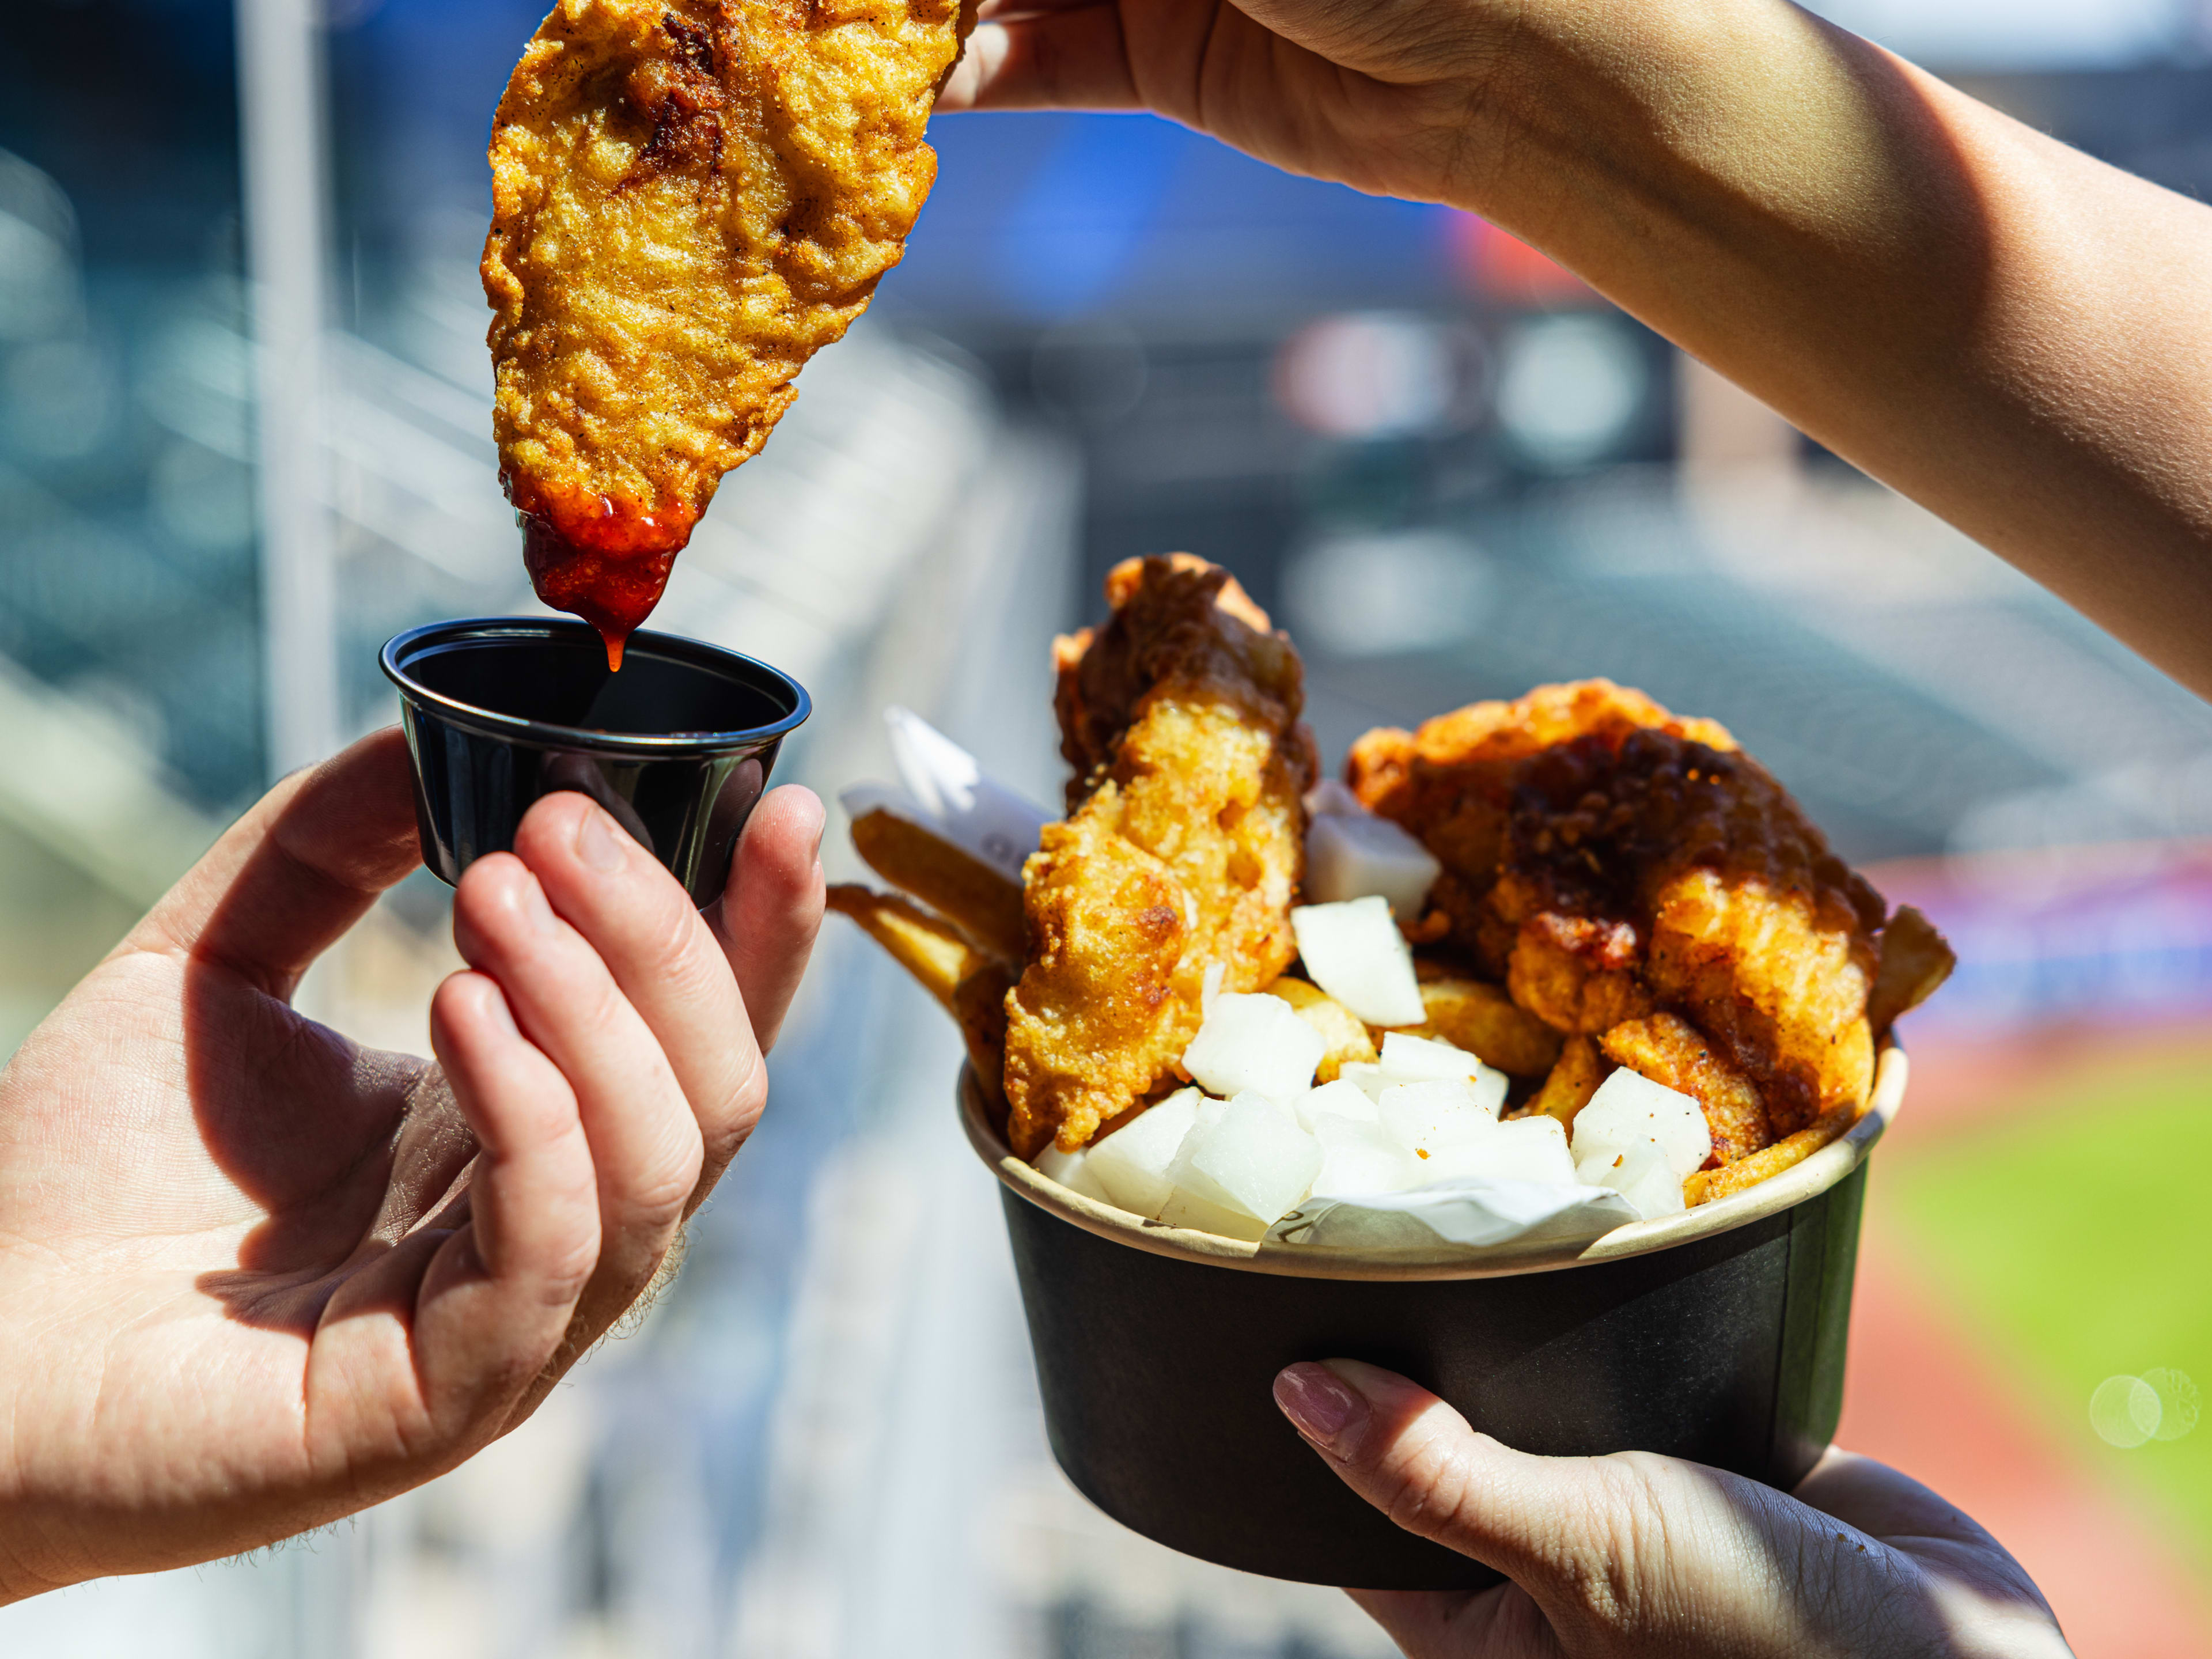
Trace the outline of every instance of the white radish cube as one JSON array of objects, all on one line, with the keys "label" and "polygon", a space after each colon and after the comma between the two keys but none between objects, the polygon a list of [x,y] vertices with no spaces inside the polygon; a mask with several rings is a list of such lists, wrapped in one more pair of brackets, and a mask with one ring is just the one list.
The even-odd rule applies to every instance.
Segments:
[{"label": "white radish cube", "polygon": [[1579,1161],[1576,1175],[1584,1184],[1610,1188],[1626,1197],[1644,1220],[1685,1210],[1682,1176],[1674,1171],[1668,1151],[1656,1141],[1646,1139],[1617,1150],[1603,1149]]},{"label": "white radish cube", "polygon": [[1572,1145],[1577,1165],[1600,1153],[1619,1153],[1649,1139],[1662,1148],[1677,1177],[1686,1176],[1705,1163],[1712,1150],[1710,1131],[1701,1107],[1694,1098],[1653,1081],[1625,1066],[1610,1073],[1573,1120]]},{"label": "white radish cube", "polygon": [[1493,1112],[1479,1101],[1468,1084],[1434,1081],[1395,1085],[1384,1091],[1377,1107],[1381,1125],[1409,1152],[1418,1157],[1496,1133],[1499,1126]]},{"label": "white radish cube", "polygon": [[1085,1149],[1066,1153],[1051,1146],[1036,1158],[1034,1167],[1045,1176],[1073,1191],[1101,1202],[1111,1204],[1115,1201],[1088,1166],[1088,1157]]},{"label": "white radish cube", "polygon": [[1379,1111],[1375,1099],[1354,1083],[1340,1079],[1311,1090],[1296,1103],[1303,1121],[1310,1130],[1316,1130],[1320,1120],[1328,1117],[1379,1125]]},{"label": "white radish cube", "polygon": [[1305,794],[1304,804],[1310,817],[1336,816],[1364,816],[1369,811],[1351,788],[1339,779],[1325,777]]},{"label": "white radish cube", "polygon": [[1157,1217],[1172,1191],[1167,1171],[1195,1121],[1202,1095],[1196,1088],[1186,1088],[1167,1097],[1086,1149],[1085,1170],[1103,1188],[1110,1202],[1133,1213],[1149,1218]]},{"label": "white radish cube", "polygon": [[1352,1084],[1371,1100],[1378,1099],[1382,1091],[1391,1085],[1391,1080],[1384,1077],[1379,1063],[1352,1061],[1340,1064],[1338,1080]]},{"label": "white radish cube", "polygon": [[1305,1196],[1322,1164],[1320,1144],[1269,1100],[1249,1093],[1226,1103],[1209,1102],[1200,1108],[1196,1124],[1170,1169],[1170,1178],[1178,1191],[1249,1216],[1268,1226]]},{"label": "white radish cube", "polygon": [[1236,1209],[1207,1200],[1185,1189],[1175,1188],[1156,1218],[1167,1225],[1254,1242],[1263,1238],[1272,1224]]},{"label": "white radish cube", "polygon": [[1466,1081],[1494,1118],[1500,1111],[1509,1085],[1505,1073],[1485,1065],[1477,1056],[1446,1042],[1396,1032],[1385,1032],[1379,1069],[1385,1085],[1429,1081]]},{"label": "white radish cube", "polygon": [[1292,1099],[1307,1090],[1327,1048],[1327,1039],[1280,999],[1270,995],[1224,994],[1216,997],[1196,1036],[1181,1057],[1184,1069],[1210,1093],[1227,1098],[1251,1090],[1279,1100]]},{"label": "white radish cube", "polygon": [[1357,1198],[1404,1190],[1421,1182],[1425,1177],[1417,1163],[1381,1126],[1324,1113],[1317,1123],[1316,1136],[1322,1152],[1322,1167],[1312,1185],[1315,1196]]},{"label": "white radish cube", "polygon": [[1409,946],[1394,922],[1387,899],[1364,896],[1342,902],[1306,905],[1292,908],[1291,920],[1301,957],[1312,982],[1367,1024],[1382,1027],[1420,1024],[1426,1017]]},{"label": "white radish cube", "polygon": [[1441,866],[1419,840],[1391,820],[1363,811],[1314,817],[1307,833],[1304,892],[1310,900],[1328,902],[1375,896],[1384,900],[1399,915],[1419,917]]},{"label": "white radish cube", "polygon": [[1423,1166],[1425,1181],[1431,1182],[1471,1176],[1567,1185],[1576,1184],[1578,1178],[1565,1127],[1550,1116],[1539,1115],[1499,1123],[1494,1132],[1474,1139],[1436,1149]]}]

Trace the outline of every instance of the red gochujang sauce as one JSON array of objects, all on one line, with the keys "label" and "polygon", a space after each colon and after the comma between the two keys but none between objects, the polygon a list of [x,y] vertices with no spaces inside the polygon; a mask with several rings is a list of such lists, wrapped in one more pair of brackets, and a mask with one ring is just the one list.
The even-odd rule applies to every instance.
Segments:
[{"label": "red gochujang sauce", "polygon": [[663,504],[648,512],[603,495],[556,494],[510,477],[502,479],[524,526],[526,562],[539,599],[553,608],[576,615],[596,629],[605,642],[610,671],[619,671],[627,637],[647,618],[662,596],[675,556],[690,540],[696,514],[688,507]]}]

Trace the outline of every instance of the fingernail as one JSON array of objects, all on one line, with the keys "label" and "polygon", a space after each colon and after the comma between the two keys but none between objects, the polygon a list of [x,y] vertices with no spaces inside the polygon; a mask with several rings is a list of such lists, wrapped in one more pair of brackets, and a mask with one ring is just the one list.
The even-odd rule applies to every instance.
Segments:
[{"label": "fingernail", "polygon": [[623,833],[603,810],[593,805],[581,817],[576,836],[576,849],[580,860],[593,869],[606,872],[620,868],[626,858]]},{"label": "fingernail", "polygon": [[532,876],[525,876],[520,905],[524,920],[538,933],[549,933],[554,930],[556,921],[540,883]]},{"label": "fingernail", "polygon": [[1321,1364],[1301,1363],[1285,1369],[1275,1379],[1273,1390],[1277,1404],[1306,1437],[1334,1455],[1346,1455],[1346,1443],[1368,1413],[1366,1401],[1333,1372]]},{"label": "fingernail", "polygon": [[482,1005],[483,1018],[499,1029],[501,1035],[520,1039],[520,1033],[502,990],[495,984],[492,984]]}]

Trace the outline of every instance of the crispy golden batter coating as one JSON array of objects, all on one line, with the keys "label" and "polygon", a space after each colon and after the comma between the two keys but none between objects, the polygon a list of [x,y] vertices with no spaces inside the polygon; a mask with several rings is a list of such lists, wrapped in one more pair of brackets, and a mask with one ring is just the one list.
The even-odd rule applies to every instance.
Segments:
[{"label": "crispy golden batter coating", "polygon": [[1069,821],[1047,828],[1024,873],[1030,949],[1026,969],[1009,1000],[1006,1078],[1012,1146],[1027,1158],[1054,1139],[1070,1151],[1166,1080],[1198,1028],[1206,969],[1221,963],[1225,990],[1249,993],[1275,980],[1296,954],[1289,914],[1303,869],[1304,793],[1312,781],[1311,738],[1297,723],[1303,703],[1302,667],[1293,649],[1239,593],[1224,600],[1227,574],[1198,561],[1152,558],[1119,567],[1108,586],[1116,612],[1103,629],[1058,649],[1064,746],[1085,785]]},{"label": "crispy golden batter coating", "polygon": [[[1230,688],[1249,684],[1280,701],[1287,686],[1293,721],[1302,703],[1302,669],[1286,640],[1229,573],[1192,554],[1176,553],[1159,557],[1126,560],[1109,571],[1104,590],[1113,617],[1103,631],[1088,628],[1054,640],[1055,704],[1063,756],[1073,770],[1066,787],[1066,807],[1073,812],[1112,765],[1140,702],[1167,677],[1191,683],[1213,681]],[[1223,625],[1224,614],[1246,626],[1234,630]]]},{"label": "crispy golden batter coating", "polygon": [[625,631],[643,618],[722,475],[755,453],[795,394],[790,383],[815,350],[842,336],[902,248],[935,175],[924,124],[965,33],[959,0],[559,0],[520,61],[497,111],[490,149],[495,212],[482,261],[496,376],[495,433],[509,496],[533,525],[532,572],[547,602]]},{"label": "crispy golden batter coating", "polygon": [[1606,1058],[1698,1101],[1713,1140],[1715,1160],[1726,1164],[1765,1147],[1775,1139],[1759,1091],[1748,1078],[1725,1060],[1695,1028],[1675,1014],[1662,1012],[1613,1027],[1598,1040]]},{"label": "crispy golden batter coating", "polygon": [[1640,691],[1596,679],[1538,687],[1514,702],[1482,702],[1427,720],[1415,732],[1378,727],[1356,741],[1346,759],[1346,779],[1364,805],[1397,822],[1424,842],[1445,866],[1430,902],[1449,917],[1449,937],[1492,973],[1503,975],[1514,939],[1484,902],[1500,868],[1513,782],[1521,762],[1556,745],[1590,735],[1617,742],[1633,728],[1656,727],[1726,750],[1736,747],[1732,737],[1715,721],[1675,716]]},{"label": "crispy golden batter coating", "polygon": [[1625,922],[1533,908],[1523,917],[1507,901],[1520,892],[1510,878],[1499,880],[1492,892],[1492,911],[1515,928],[1507,968],[1507,985],[1513,1000],[1553,1029],[1568,1034],[1595,1034],[1644,1014],[1652,1001],[1637,971],[1641,956],[1635,928]]},{"label": "crispy golden batter coating", "polygon": [[1624,927],[1642,945],[1642,980],[1657,1004],[1682,1011],[1760,1091],[1776,1136],[1790,1134],[1838,1103],[1863,1103],[1871,1087],[1874,1054],[1866,1008],[1885,905],[1876,893],[1835,855],[1793,800],[1753,759],[1648,726],[1613,742],[1593,735],[1559,745],[1532,759],[1517,780],[1501,893],[1527,914],[1595,920],[1618,940]]}]

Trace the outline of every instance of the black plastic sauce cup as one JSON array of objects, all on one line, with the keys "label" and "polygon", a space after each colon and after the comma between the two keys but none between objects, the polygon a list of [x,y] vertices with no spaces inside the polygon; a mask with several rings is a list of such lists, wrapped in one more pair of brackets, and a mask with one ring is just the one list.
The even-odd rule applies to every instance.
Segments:
[{"label": "black plastic sauce cup", "polygon": [[631,635],[620,672],[609,672],[601,636],[584,623],[509,617],[441,622],[397,635],[382,647],[380,666],[402,695],[404,727],[413,761],[419,834],[426,866],[450,884],[483,854],[510,849],[521,817],[541,795],[568,789],[590,795],[672,872],[702,908],[721,895],[738,835],[765,787],[782,741],[811,711],[807,692],[792,678],[757,659],[697,641],[644,630]]}]

